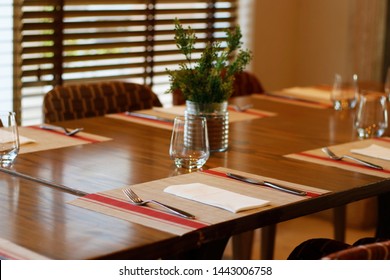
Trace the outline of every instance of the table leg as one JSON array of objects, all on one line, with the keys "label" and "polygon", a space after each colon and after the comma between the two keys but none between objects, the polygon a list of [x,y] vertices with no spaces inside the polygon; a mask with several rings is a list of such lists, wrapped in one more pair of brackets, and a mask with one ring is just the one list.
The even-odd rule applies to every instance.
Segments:
[{"label": "table leg", "polygon": [[389,192],[378,196],[378,216],[376,232],[376,237],[379,238],[390,238],[390,192]]},{"label": "table leg", "polygon": [[252,231],[248,231],[243,233],[232,236],[232,243],[233,259],[238,260],[247,260],[251,259],[254,232]]},{"label": "table leg", "polygon": [[276,235],[276,224],[271,225],[267,226],[261,228],[261,259],[266,260],[272,260],[274,256],[275,239]]},{"label": "table leg", "polygon": [[346,205],[342,205],[344,206],[340,206],[333,209],[333,213],[334,231],[334,236],[335,240],[342,242],[345,242],[345,238],[346,218]]},{"label": "table leg", "polygon": [[173,255],[166,259],[171,259],[194,260],[218,260],[222,259],[227,243],[230,238],[224,238],[212,242],[204,243],[195,249],[188,250],[176,255]]}]

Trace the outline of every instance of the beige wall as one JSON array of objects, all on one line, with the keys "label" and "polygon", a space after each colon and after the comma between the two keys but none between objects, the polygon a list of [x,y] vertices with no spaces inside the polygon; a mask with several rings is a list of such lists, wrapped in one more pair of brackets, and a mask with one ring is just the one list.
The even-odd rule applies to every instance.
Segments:
[{"label": "beige wall", "polygon": [[[346,75],[357,73],[364,79],[379,79],[381,70],[382,48],[381,50],[382,37],[371,33],[379,33],[383,31],[384,20],[377,15],[384,17],[385,0],[254,0],[251,4],[253,9],[251,26],[253,34],[250,38],[248,44],[254,55],[251,69],[259,78],[267,90],[274,90],[297,85],[302,86],[325,83],[331,83],[335,73]],[[364,65],[361,63],[363,57],[368,58]],[[364,20],[357,19],[356,16],[365,16]]]}]

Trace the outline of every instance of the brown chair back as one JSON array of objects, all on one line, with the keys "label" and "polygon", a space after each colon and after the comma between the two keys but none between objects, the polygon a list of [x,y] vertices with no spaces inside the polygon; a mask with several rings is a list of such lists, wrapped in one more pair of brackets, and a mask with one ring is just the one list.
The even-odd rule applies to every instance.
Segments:
[{"label": "brown chair back", "polygon": [[117,81],[111,81],[109,82],[102,82],[94,83],[57,86],[45,95],[43,104],[44,122],[49,123],[60,121],[99,116],[107,114],[144,109],[148,109],[153,107],[163,107],[157,96],[148,86],[133,83],[129,83]]},{"label": "brown chair back", "polygon": [[[231,97],[234,97],[248,95],[255,93],[263,93],[264,89],[259,81],[255,75],[247,71],[243,71],[236,74],[233,84],[233,92]],[[181,91],[177,90],[172,93],[172,105],[180,105],[185,104],[185,100]]]}]

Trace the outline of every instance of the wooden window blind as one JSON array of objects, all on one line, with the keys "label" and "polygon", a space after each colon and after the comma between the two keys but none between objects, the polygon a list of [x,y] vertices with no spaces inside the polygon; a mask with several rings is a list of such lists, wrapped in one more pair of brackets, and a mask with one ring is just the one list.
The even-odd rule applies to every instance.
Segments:
[{"label": "wooden window blind", "polygon": [[174,29],[173,20],[176,16],[186,28],[189,25],[195,30],[198,38],[197,55],[203,50],[206,41],[225,37],[224,30],[235,25],[237,20],[238,1],[205,0],[199,1],[148,0],[144,1],[133,0],[15,0],[15,36],[14,40],[17,72],[19,76],[15,79],[14,86],[16,96],[15,100],[19,100],[22,114],[22,124],[42,122],[41,107],[43,95],[56,85],[84,82],[111,80],[123,80],[149,85],[159,96],[163,103],[168,104],[171,96],[164,93],[170,85],[165,68],[174,69],[183,59],[174,42]]}]

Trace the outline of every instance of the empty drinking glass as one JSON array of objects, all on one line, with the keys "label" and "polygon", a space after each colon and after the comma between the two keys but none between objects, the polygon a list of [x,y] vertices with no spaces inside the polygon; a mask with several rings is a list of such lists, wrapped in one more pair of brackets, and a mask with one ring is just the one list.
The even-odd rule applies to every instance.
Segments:
[{"label": "empty drinking glass", "polygon": [[355,107],[359,96],[358,78],[356,74],[353,75],[351,81],[345,80],[344,81],[340,74],[336,74],[335,77],[331,94],[331,99],[333,103],[334,110],[341,110],[350,109]]},{"label": "empty drinking glass", "polygon": [[207,125],[205,117],[193,116],[175,117],[170,146],[170,158],[174,161],[176,166],[180,168],[193,169],[201,168],[206,162],[210,154],[207,130]]},{"label": "empty drinking glass", "polygon": [[357,110],[355,125],[358,135],[361,138],[379,137],[383,135],[388,126],[387,105],[387,97],[383,93],[377,92],[365,92],[361,94]]},{"label": "empty drinking glass", "polygon": [[0,166],[7,166],[11,165],[17,156],[19,151],[19,139],[18,128],[16,123],[15,114],[14,112],[0,112]]}]

